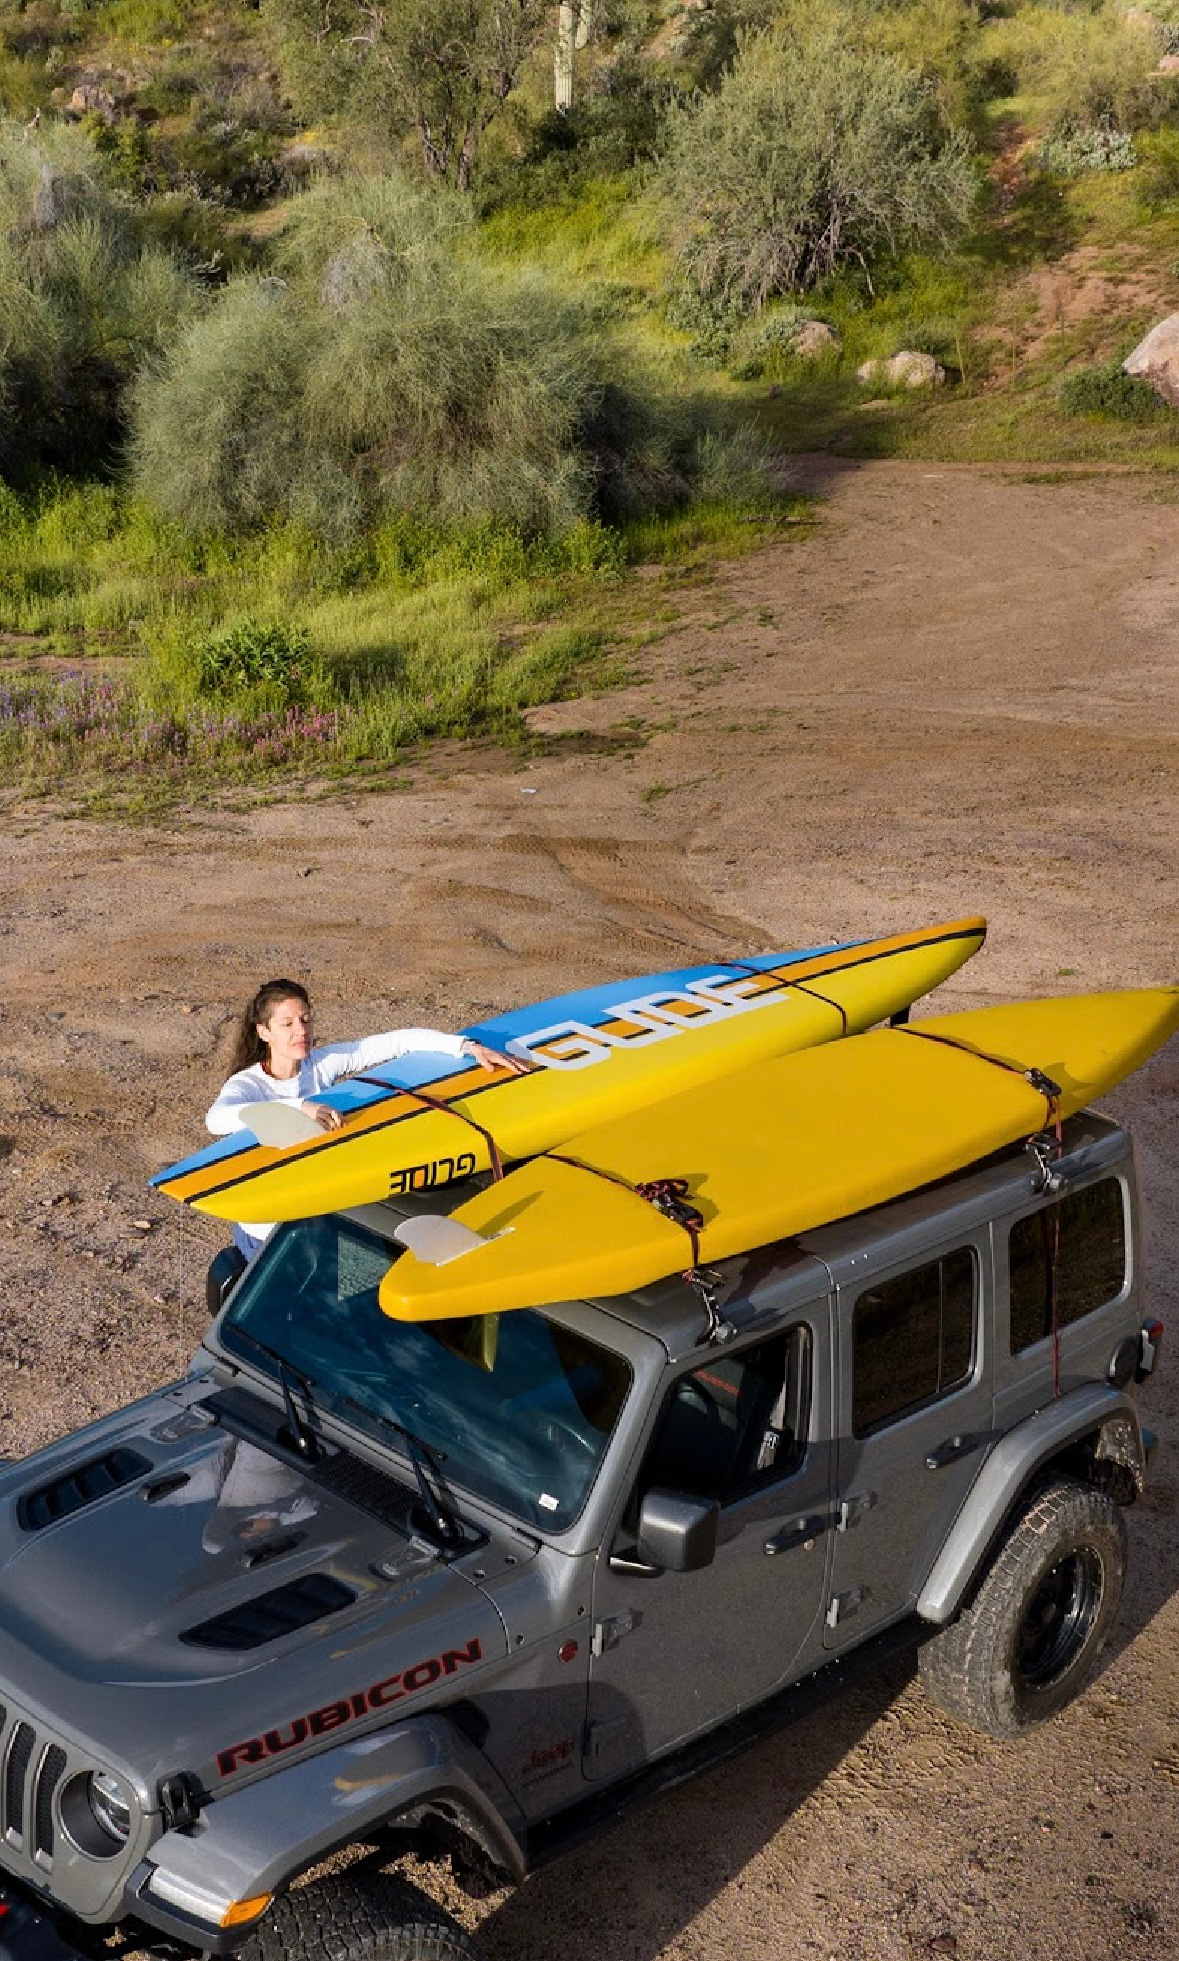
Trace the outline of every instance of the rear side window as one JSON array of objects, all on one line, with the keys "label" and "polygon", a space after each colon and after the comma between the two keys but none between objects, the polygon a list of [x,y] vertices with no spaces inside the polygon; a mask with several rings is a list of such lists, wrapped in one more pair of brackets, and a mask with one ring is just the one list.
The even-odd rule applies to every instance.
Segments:
[{"label": "rear side window", "polygon": [[962,1247],[926,1265],[873,1286],[857,1298],[853,1319],[853,1432],[863,1438],[913,1409],[937,1400],[967,1381],[973,1368],[977,1266],[972,1248]]},{"label": "rear side window", "polygon": [[1052,1266],[1055,1259],[1059,1326],[1064,1327],[1117,1297],[1126,1280],[1126,1238],[1123,1196],[1119,1180],[1108,1179],[1067,1195],[1061,1200],[1017,1221],[1009,1237],[1010,1293],[1010,1346],[1014,1356],[1052,1333]]}]

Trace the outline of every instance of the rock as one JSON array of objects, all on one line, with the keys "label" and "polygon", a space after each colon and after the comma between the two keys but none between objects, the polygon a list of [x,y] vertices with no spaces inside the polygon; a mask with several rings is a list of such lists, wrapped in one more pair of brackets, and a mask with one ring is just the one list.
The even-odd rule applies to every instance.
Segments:
[{"label": "rock", "polygon": [[885,365],[885,377],[891,383],[912,389],[942,385],[945,381],[945,369],[929,354],[904,349],[893,356]]},{"label": "rock", "polygon": [[837,353],[842,345],[840,335],[824,321],[810,320],[802,323],[791,338],[789,351],[801,360],[815,360],[828,353]]},{"label": "rock", "polygon": [[913,389],[943,385],[945,381],[945,369],[929,355],[912,350],[902,350],[887,360],[875,359],[864,362],[856,371],[856,378],[864,385],[875,385],[881,382]]},{"label": "rock", "polygon": [[1172,407],[1179,408],[1179,312],[1175,312],[1157,324],[1123,362],[1123,371],[1129,375],[1143,379]]},{"label": "rock", "polygon": [[97,114],[108,124],[113,123],[116,115],[116,105],[115,98],[108,89],[97,83],[83,83],[75,87],[68,103],[68,111],[79,116],[89,113]]},{"label": "rock", "polygon": [[1165,53],[1159,58],[1157,72],[1164,75],[1172,75],[1179,74],[1179,53]]}]

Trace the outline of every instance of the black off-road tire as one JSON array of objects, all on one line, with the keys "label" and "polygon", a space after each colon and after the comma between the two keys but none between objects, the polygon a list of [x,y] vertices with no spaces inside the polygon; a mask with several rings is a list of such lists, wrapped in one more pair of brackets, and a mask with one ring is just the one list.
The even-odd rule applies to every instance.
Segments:
[{"label": "black off-road tire", "polygon": [[355,1876],[346,1872],[288,1893],[270,1911],[255,1935],[239,1951],[243,1961],[481,1961],[480,1950],[452,1917],[413,1884],[392,1875]]},{"label": "black off-road tire", "polygon": [[1106,1493],[1064,1478],[1044,1488],[1028,1502],[997,1553],[971,1605],[950,1626],[923,1645],[918,1662],[923,1686],[932,1701],[961,1722],[998,1738],[1015,1738],[1037,1726],[1071,1701],[1091,1675],[1119,1606],[1125,1577],[1126,1533],[1121,1511]]}]

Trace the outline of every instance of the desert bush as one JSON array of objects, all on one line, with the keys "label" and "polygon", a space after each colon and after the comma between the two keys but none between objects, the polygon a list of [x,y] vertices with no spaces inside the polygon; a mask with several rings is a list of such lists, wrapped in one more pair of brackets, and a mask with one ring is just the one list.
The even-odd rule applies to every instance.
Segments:
[{"label": "desert bush", "polygon": [[785,26],[747,41],[717,93],[675,117],[661,183],[668,213],[668,230],[681,270],[699,291],[751,309],[776,294],[807,290],[851,262],[866,270],[880,252],[946,240],[966,222],[975,202],[977,178],[968,137],[946,130],[927,87],[916,72],[895,57],[868,55],[846,46],[838,24],[821,21],[789,30]]},{"label": "desert bush", "polygon": [[352,130],[367,128],[385,139],[415,138],[428,177],[466,190],[482,137],[516,87],[528,59],[550,28],[552,11],[545,0],[408,0],[388,0],[379,8],[361,0],[342,0],[326,11],[317,0],[264,0],[263,8],[291,94],[311,117],[343,114]]},{"label": "desert bush", "polygon": [[1131,422],[1148,422],[1174,414],[1142,378],[1125,374],[1118,359],[1100,365],[1079,369],[1064,378],[1058,392],[1059,405],[1067,414],[1096,416]]},{"label": "desert bush", "polygon": [[137,386],[132,453],[136,483],[152,504],[202,531],[252,528],[275,519],[299,520],[315,532],[341,541],[382,511],[426,511],[443,526],[498,521],[528,532],[561,532],[595,509],[624,509],[655,494],[669,441],[637,385],[606,375],[581,316],[535,275],[491,271],[476,255],[472,222],[458,199],[421,190],[398,175],[323,186],[294,203],[274,275],[237,278],[208,313],[193,319],[170,352]]},{"label": "desert bush", "polygon": [[111,461],[123,429],[126,388],[139,363],[164,340],[193,303],[194,286],[168,251],[145,240],[137,215],[105,187],[101,161],[81,134],[58,127],[34,134],[9,119],[0,120],[0,351],[0,466],[7,474],[49,466],[73,467]]},{"label": "desert bush", "polygon": [[1129,132],[1156,124],[1176,102],[1175,78],[1157,73],[1159,48],[1150,23],[1126,19],[1121,9],[1108,4],[1092,10],[1031,3],[1018,8],[1009,19],[994,22],[988,40],[995,55],[1011,64],[1020,92],[1030,96],[1042,127],[1049,132],[1062,128],[1093,130],[1106,126]]},{"label": "desert bush", "polygon": [[1096,126],[1081,126],[1068,122],[1058,126],[1043,145],[1041,158],[1045,168],[1059,176],[1074,177],[1096,172],[1116,173],[1135,168],[1140,159],[1129,133],[1107,120]]},{"label": "desert bush", "polygon": [[1140,164],[1137,189],[1145,209],[1152,213],[1174,205],[1179,198],[1179,128],[1165,127],[1140,137],[1138,145]]}]

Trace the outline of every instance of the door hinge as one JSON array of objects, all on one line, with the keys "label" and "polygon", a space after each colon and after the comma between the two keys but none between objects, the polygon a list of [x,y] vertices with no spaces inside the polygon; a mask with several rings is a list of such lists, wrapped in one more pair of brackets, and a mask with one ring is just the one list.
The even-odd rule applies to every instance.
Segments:
[{"label": "door hinge", "polygon": [[628,1715],[609,1719],[593,1721],[587,1724],[584,1734],[583,1759],[586,1764],[592,1766],[596,1763],[613,1738],[629,1728],[631,1719]]},{"label": "door hinge", "polygon": [[870,1588],[860,1587],[832,1597],[826,1613],[826,1623],[829,1628],[833,1629],[842,1621],[853,1616],[870,1596]]},{"label": "door hinge", "polygon": [[865,1515],[874,1508],[877,1502],[877,1495],[875,1491],[867,1491],[851,1495],[841,1502],[837,1524],[837,1530],[842,1533],[847,1531]]},{"label": "door hinge", "polygon": [[634,1610],[625,1610],[594,1624],[590,1650],[594,1657],[598,1657],[617,1646],[621,1640],[638,1626],[641,1616]]}]

